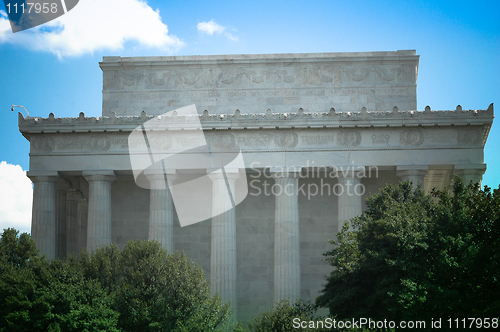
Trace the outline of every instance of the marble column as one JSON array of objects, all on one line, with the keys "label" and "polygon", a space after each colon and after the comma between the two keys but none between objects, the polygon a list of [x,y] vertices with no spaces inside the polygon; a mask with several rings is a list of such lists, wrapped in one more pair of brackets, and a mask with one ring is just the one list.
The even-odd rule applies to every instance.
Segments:
[{"label": "marble column", "polygon": [[462,178],[465,185],[469,185],[469,182],[478,183],[481,187],[482,177],[486,170],[486,164],[471,164],[467,165],[455,165],[454,174]]},{"label": "marble column", "polygon": [[52,172],[28,172],[28,176],[34,184],[33,197],[31,234],[41,255],[45,254],[47,259],[51,260],[56,258],[56,183],[60,179],[56,171]]},{"label": "marble column", "polygon": [[101,171],[93,171],[83,172],[83,175],[89,184],[88,220],[87,233],[87,250],[92,251],[101,246],[111,244],[111,184],[116,179],[113,171],[103,170]]},{"label": "marble column", "polygon": [[67,253],[67,213],[66,209],[67,205],[67,193],[71,188],[68,182],[63,180],[64,181],[59,181],[56,185],[56,258],[59,259],[65,258]]},{"label": "marble column", "polygon": [[295,172],[278,172],[272,173],[275,180],[275,184],[273,188],[273,193],[275,196],[275,225],[274,248],[274,302],[286,299],[293,301],[300,298],[301,294],[300,246],[299,216],[298,201],[298,182],[300,171]]},{"label": "marble column", "polygon": [[81,198],[78,203],[77,214],[77,239],[76,251],[78,255],[82,249],[87,248],[88,212],[88,200],[82,197]]},{"label": "marble column", "polygon": [[162,247],[166,249],[168,253],[172,253],[174,250],[173,227],[173,205],[172,196],[168,185],[168,181],[173,182],[175,175],[169,173],[167,178],[167,174],[162,173],[158,174],[147,174],[147,177],[150,183],[150,200],[149,223],[149,239],[153,239],[161,243]]},{"label": "marble column", "polygon": [[75,255],[79,254],[80,250],[78,243],[79,230],[78,227],[78,204],[81,199],[81,195],[78,191],[74,190],[70,190],[66,195],[66,231],[67,235],[66,240],[67,255]]},{"label": "marble column", "polygon": [[424,180],[429,168],[428,166],[420,165],[410,165],[406,166],[397,166],[396,169],[397,176],[399,176],[402,181],[412,181],[412,189],[415,190],[420,182],[422,190],[424,190]]},{"label": "marble column", "polygon": [[236,238],[236,223],[233,194],[235,191],[235,181],[239,178],[240,174],[237,170],[230,172],[226,171],[225,176],[220,170],[209,174],[209,176],[212,181],[212,216],[211,241],[211,253],[210,276],[212,293],[219,293],[223,303],[230,301],[233,317],[237,317],[237,292],[236,287],[237,283]]},{"label": "marble column", "polygon": [[362,212],[362,195],[364,192],[361,182],[364,172],[363,170],[354,170],[354,169],[344,173],[340,171],[339,178],[338,187],[335,191],[338,195],[338,231],[340,232],[345,222],[361,214]]}]

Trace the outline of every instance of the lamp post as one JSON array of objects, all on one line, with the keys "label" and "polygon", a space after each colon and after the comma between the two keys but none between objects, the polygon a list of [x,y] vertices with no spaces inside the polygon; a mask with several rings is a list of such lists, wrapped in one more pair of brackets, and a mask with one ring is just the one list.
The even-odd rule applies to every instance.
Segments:
[{"label": "lamp post", "polygon": [[26,112],[28,116],[29,117],[30,117],[29,113],[24,106],[18,105],[11,105],[11,111],[14,111],[15,106],[16,107],[23,108]]}]

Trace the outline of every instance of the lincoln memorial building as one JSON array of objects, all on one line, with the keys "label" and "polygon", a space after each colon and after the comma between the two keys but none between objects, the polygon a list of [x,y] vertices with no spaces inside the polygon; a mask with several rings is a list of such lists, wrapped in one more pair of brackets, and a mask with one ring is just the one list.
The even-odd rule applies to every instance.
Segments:
[{"label": "lincoln memorial building", "polygon": [[[50,259],[61,258],[113,242],[123,248],[129,240],[156,239],[170,252],[180,250],[202,266],[214,292],[219,293],[224,301],[230,301],[240,321],[247,321],[284,298],[315,300],[332,269],[322,254],[332,249],[330,242],[345,222],[363,212],[365,199],[386,185],[409,179],[426,191],[449,188],[455,174],[467,181],[480,182],[486,169],[483,149],[494,118],[493,108],[465,110],[459,105],[450,105],[451,110],[418,109],[416,96],[419,57],[414,50],[385,52],[145,57],[105,57],[99,65],[103,73],[102,116],[87,117],[83,112],[67,119],[50,114],[45,118],[19,116],[19,130],[30,143],[30,163],[28,175],[34,184],[32,235],[40,252]],[[189,155],[195,150],[204,155],[199,158],[184,158],[181,168],[177,157]]]}]

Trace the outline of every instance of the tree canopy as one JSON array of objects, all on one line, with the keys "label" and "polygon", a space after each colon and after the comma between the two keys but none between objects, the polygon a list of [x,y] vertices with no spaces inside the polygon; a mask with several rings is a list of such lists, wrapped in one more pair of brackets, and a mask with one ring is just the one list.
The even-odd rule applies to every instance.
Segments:
[{"label": "tree canopy", "polygon": [[19,236],[16,230],[8,229],[3,232],[0,242],[0,331],[189,331],[219,331],[231,328],[229,304],[222,305],[218,296],[211,296],[209,285],[204,276],[202,268],[178,252],[169,254],[156,241],[143,241],[129,242],[122,251],[114,244],[99,248],[93,253],[82,252],[79,258],[74,257],[64,260],[47,261],[44,257],[40,257],[30,236],[24,233]]},{"label": "tree canopy", "polygon": [[321,294],[317,299],[317,305],[329,308],[331,314],[343,319],[356,318],[390,319],[396,321],[422,319],[428,321],[434,318],[498,317],[500,310],[500,280],[500,189],[492,191],[488,188],[481,190],[477,184],[464,185],[460,179],[455,178],[453,191],[434,192],[427,196],[420,187],[413,191],[410,182],[403,182],[396,186],[388,186],[366,200],[367,210],[357,217],[345,224],[336,241],[330,241],[337,246],[325,255],[334,268]]}]

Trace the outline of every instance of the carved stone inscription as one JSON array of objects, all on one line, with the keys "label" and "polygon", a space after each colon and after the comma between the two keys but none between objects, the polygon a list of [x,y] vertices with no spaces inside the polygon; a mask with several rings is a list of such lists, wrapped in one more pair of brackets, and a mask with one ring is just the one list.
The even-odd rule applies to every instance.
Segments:
[{"label": "carved stone inscription", "polygon": [[477,128],[473,128],[469,129],[464,129],[458,130],[458,142],[459,144],[468,145],[476,145],[482,143],[483,137],[483,135],[481,129]]},{"label": "carved stone inscription", "polygon": [[455,131],[431,131],[425,133],[425,140],[430,142],[437,143],[445,143],[452,142],[456,140],[457,136]]},{"label": "carved stone inscription", "polygon": [[361,134],[357,131],[344,131],[346,132],[342,132],[338,133],[338,138],[337,142],[339,146],[354,147],[360,145],[361,141]]},{"label": "carved stone inscription", "polygon": [[372,135],[371,134],[372,144],[376,145],[379,144],[388,144],[390,139],[390,134],[388,133],[376,133]]},{"label": "carved stone inscription", "polygon": [[400,142],[402,145],[413,146],[421,146],[424,141],[424,134],[422,130],[416,129],[411,129],[409,130],[404,130],[400,132]]},{"label": "carved stone inscription", "polygon": [[92,152],[104,152],[109,150],[112,144],[115,144],[125,146],[121,139],[111,139],[106,135],[80,135],[76,136],[59,135],[57,136],[33,136],[31,146],[33,152],[69,151],[83,151],[81,150]]},{"label": "carved stone inscription", "polygon": [[333,143],[335,139],[335,135],[333,134],[319,134],[317,135],[305,135],[300,137],[300,142],[301,140],[302,145],[325,145]]},{"label": "carved stone inscription", "polygon": [[358,56],[344,58],[341,62],[338,58],[324,59],[319,62],[307,58],[275,63],[267,63],[260,61],[248,64],[235,64],[229,61],[182,66],[161,64],[152,69],[142,69],[141,62],[130,64],[118,70],[114,67],[103,67],[103,115],[110,115],[113,111],[120,115],[139,115],[143,109],[149,114],[160,114],[195,103],[200,112],[206,109],[211,113],[233,113],[238,107],[244,113],[263,113],[270,109],[274,112],[296,112],[300,107],[307,111],[324,112],[333,107],[338,111],[358,111],[365,106],[371,111],[386,111],[397,105],[401,110],[412,110],[416,108],[416,72],[417,60],[401,62],[395,57],[381,64],[379,59],[372,61],[369,56],[360,61]]},{"label": "carved stone inscription", "polygon": [[48,152],[52,151],[55,147],[55,142],[53,138],[48,136],[43,136],[39,137],[35,136],[31,141],[31,147],[32,151]]},{"label": "carved stone inscription", "polygon": [[276,87],[276,84],[291,87],[304,87],[356,85],[380,85],[415,84],[415,71],[412,65],[318,65],[303,64],[303,66],[285,67],[264,67],[252,69],[234,66],[226,66],[188,69],[184,68],[168,69],[151,71],[147,70],[114,70],[104,72],[104,90],[173,89],[195,88],[197,89],[208,88],[239,87],[244,86],[255,87]]}]

